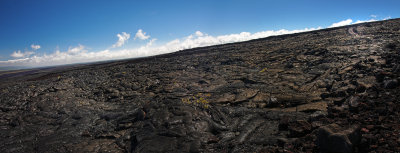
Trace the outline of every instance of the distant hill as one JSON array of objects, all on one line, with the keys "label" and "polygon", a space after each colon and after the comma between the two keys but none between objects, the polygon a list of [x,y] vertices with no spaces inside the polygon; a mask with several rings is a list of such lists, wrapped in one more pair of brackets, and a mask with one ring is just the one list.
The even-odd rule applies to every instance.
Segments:
[{"label": "distant hill", "polygon": [[14,70],[25,69],[29,68],[30,67],[16,66],[10,66],[6,67],[0,67],[0,71]]}]

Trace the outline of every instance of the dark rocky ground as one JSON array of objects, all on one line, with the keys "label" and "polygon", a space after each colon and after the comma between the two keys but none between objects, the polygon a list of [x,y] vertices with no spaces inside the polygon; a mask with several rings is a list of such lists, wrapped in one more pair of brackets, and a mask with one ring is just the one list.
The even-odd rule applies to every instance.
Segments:
[{"label": "dark rocky ground", "polygon": [[63,69],[1,78],[0,92],[0,152],[141,152],[290,152],[400,152],[400,92],[399,87],[400,75],[400,19],[368,23],[296,34],[272,37],[245,42],[192,49],[153,57],[87,65],[76,67],[67,67]]}]

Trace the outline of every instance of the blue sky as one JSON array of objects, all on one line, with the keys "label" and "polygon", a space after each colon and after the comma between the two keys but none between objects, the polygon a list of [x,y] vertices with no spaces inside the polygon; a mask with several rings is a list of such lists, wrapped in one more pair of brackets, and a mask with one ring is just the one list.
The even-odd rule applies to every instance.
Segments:
[{"label": "blue sky", "polygon": [[95,0],[97,1],[69,0],[0,0],[0,66],[43,66],[76,63],[154,55],[188,48],[248,40],[267,36],[297,32],[329,27],[336,22],[335,26],[400,17],[399,0],[376,1],[366,0],[360,1],[337,0],[333,1],[307,0],[266,0],[262,1],[250,0],[237,0],[227,1],[205,0],[197,1],[191,0],[151,1],[123,1]]}]

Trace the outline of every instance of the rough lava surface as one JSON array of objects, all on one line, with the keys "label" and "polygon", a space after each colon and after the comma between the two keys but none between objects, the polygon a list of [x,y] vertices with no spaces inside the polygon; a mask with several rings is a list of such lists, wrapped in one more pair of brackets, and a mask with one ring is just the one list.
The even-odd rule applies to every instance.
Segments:
[{"label": "rough lava surface", "polygon": [[216,152],[220,153],[253,152],[400,152],[400,23],[400,19],[389,20],[287,35],[277,36],[243,42],[191,49],[168,54],[151,57],[52,69],[44,71],[0,72],[0,153],[35,152],[45,153],[62,152],[135,152],[139,153],[162,152]]}]

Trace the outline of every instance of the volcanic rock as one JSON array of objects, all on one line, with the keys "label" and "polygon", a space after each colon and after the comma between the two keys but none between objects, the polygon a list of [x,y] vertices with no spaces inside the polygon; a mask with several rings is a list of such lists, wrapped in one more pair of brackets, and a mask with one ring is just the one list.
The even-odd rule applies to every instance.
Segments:
[{"label": "volcanic rock", "polygon": [[317,139],[316,142],[318,146],[319,144],[320,150],[321,152],[325,152],[330,153],[330,152],[345,153],[349,153],[353,152],[355,144],[356,145],[360,143],[361,137],[360,129],[358,126],[354,126],[347,129],[345,129],[336,124],[331,124],[326,126],[325,126],[318,129]]},{"label": "volcanic rock", "polygon": [[376,22],[372,22],[286,35],[275,36],[242,42],[189,49],[167,54],[141,58],[25,70],[0,72],[0,153],[25,152],[184,152],[400,152],[399,144],[400,128],[400,90],[395,90],[399,87],[400,43],[400,18]]}]

